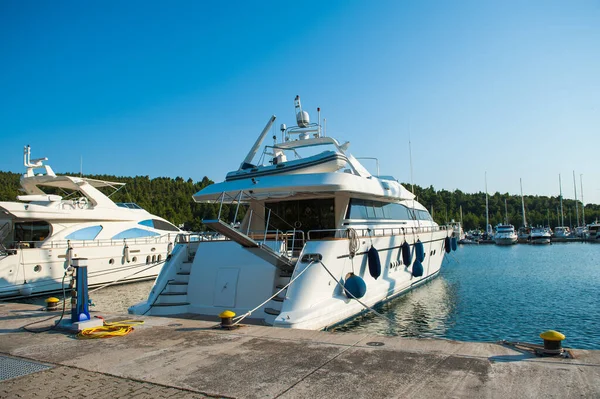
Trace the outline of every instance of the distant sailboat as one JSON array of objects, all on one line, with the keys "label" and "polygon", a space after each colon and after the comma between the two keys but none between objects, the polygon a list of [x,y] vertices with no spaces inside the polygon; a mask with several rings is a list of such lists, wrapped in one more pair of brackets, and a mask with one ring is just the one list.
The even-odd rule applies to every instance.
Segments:
[{"label": "distant sailboat", "polygon": [[509,245],[516,244],[518,240],[518,237],[516,232],[514,226],[508,223],[507,201],[505,198],[505,223],[497,225],[494,237],[494,241],[496,245]]},{"label": "distant sailboat", "polygon": [[484,236],[484,240],[488,240],[492,239],[492,231],[491,227],[489,223],[489,202],[488,198],[487,181],[487,172],[485,172],[485,184],[486,204],[486,224]]},{"label": "distant sailboat", "polygon": [[569,227],[564,225],[563,201],[562,190],[561,176],[559,173],[559,180],[560,214],[560,226],[556,226],[554,230],[554,234],[556,239],[561,240],[565,240],[571,236],[571,232]]},{"label": "distant sailboat", "polygon": [[528,242],[530,234],[531,229],[528,226],[526,218],[524,199],[522,187],[522,180],[520,177],[520,184],[521,196],[522,208],[523,226],[519,228],[518,233],[518,242],[522,242],[523,243]]}]

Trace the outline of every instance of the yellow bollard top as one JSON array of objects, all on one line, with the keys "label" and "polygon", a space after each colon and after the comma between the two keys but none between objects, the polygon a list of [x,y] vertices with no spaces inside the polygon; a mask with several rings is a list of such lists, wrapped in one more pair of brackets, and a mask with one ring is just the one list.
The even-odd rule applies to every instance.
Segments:
[{"label": "yellow bollard top", "polygon": [[219,314],[220,319],[221,318],[232,318],[236,315],[233,311],[227,310],[226,310]]},{"label": "yellow bollard top", "polygon": [[565,335],[559,332],[553,330],[549,330],[540,334],[540,337],[545,340],[550,341],[561,341],[565,339]]},{"label": "yellow bollard top", "polygon": [[58,303],[60,300],[58,298],[54,297],[50,297],[45,300],[46,303]]}]

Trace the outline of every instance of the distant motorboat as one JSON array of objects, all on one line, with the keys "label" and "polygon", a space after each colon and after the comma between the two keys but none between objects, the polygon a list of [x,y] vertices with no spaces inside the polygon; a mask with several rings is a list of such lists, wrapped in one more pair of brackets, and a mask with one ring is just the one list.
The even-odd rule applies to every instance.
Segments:
[{"label": "distant motorboat", "polygon": [[596,242],[600,243],[600,222],[598,221],[594,221],[596,222],[587,225],[587,231],[586,240],[590,242]]},{"label": "distant motorboat", "polygon": [[517,238],[518,236],[518,242],[521,243],[526,243],[529,241],[531,232],[531,228],[529,227],[523,227],[523,226],[518,229]]},{"label": "distant motorboat", "polygon": [[554,237],[558,239],[566,239],[571,237],[571,232],[569,227],[567,226],[556,226],[554,230]]},{"label": "distant motorboat", "polygon": [[543,227],[535,227],[531,229],[530,240],[530,244],[551,244],[551,233],[549,228]]},{"label": "distant motorboat", "polygon": [[515,229],[513,225],[504,225],[500,224],[496,226],[496,232],[494,235],[494,241],[496,245],[509,245],[516,244],[518,239]]}]

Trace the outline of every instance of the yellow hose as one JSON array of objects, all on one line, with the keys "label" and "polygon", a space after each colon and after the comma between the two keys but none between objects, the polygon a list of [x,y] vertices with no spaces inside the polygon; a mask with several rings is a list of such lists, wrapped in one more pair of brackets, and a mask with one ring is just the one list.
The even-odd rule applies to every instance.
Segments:
[{"label": "yellow hose", "polygon": [[78,339],[86,339],[107,338],[126,335],[134,330],[133,326],[145,323],[141,320],[122,320],[124,321],[112,322],[104,321],[103,326],[85,329],[76,334]]}]

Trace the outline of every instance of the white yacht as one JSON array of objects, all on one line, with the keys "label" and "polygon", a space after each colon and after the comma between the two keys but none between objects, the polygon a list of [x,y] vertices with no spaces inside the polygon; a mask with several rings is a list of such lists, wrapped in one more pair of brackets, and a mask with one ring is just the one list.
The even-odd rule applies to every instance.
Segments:
[{"label": "white yacht", "polygon": [[596,221],[592,223],[587,225],[587,232],[585,236],[585,239],[589,242],[595,242],[600,243],[600,224],[596,219]]},{"label": "white yacht", "polygon": [[571,237],[571,232],[569,227],[567,226],[556,226],[554,230],[554,236],[556,239],[563,240],[567,239]]},{"label": "white yacht", "polygon": [[545,227],[532,227],[530,235],[530,244],[551,244],[551,233],[549,229]]},{"label": "white yacht", "polygon": [[[99,189],[115,191],[125,184],[71,176],[57,176],[49,165],[42,164],[48,158],[30,159],[30,146],[24,148],[24,163],[26,170],[20,181],[24,195],[17,196],[17,202],[0,202],[0,298],[40,295],[60,290],[64,273],[73,258],[88,258],[88,283],[91,287],[115,281],[119,283],[152,278],[157,275],[172,248],[180,230],[164,219],[149,213],[134,203],[115,203]],[[36,169],[43,169],[44,173],[35,174]],[[62,195],[46,193],[57,192]]]},{"label": "white yacht", "polygon": [[516,244],[518,240],[518,236],[513,225],[503,224],[498,224],[496,228],[494,236],[494,241],[496,245],[509,245]]},{"label": "white yacht", "polygon": [[[212,319],[227,309],[247,318],[243,321],[290,328],[321,329],[337,324],[362,312],[365,308],[398,296],[438,275],[445,251],[449,249],[452,230],[437,226],[424,206],[393,177],[372,175],[347,150],[349,143],[342,144],[326,135],[319,123],[310,123],[308,113],[302,110],[300,99],[295,97],[297,127],[281,126],[281,142],[273,134],[273,145],[266,145],[258,162],[252,163],[275,120],[273,116],[238,169],[228,174],[225,181],[207,187],[192,196],[196,202],[230,204],[229,211],[235,209],[234,221],[204,220],[205,225],[221,233],[227,240],[179,243],[157,279],[147,300],[131,307],[129,311],[134,314],[182,316]],[[315,155],[300,157],[306,150],[312,150]]]}]

